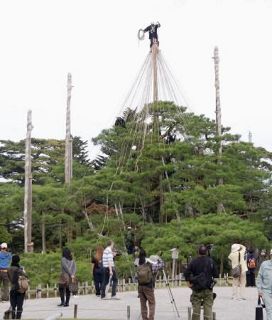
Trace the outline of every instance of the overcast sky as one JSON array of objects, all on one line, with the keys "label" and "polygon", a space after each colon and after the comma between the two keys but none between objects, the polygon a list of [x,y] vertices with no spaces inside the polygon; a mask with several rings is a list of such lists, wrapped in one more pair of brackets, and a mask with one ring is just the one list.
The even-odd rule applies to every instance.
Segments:
[{"label": "overcast sky", "polygon": [[[159,32],[160,48],[178,83],[181,91],[186,98],[190,111],[215,119],[215,102],[213,52],[215,46],[219,46],[222,120],[224,126],[230,126],[233,133],[239,133],[246,142],[251,130],[254,144],[272,150],[270,135],[272,112],[272,47],[271,43],[272,21],[272,0],[101,0],[10,0],[0,2],[0,37],[1,41],[0,62],[0,139],[20,140],[25,138],[27,110],[32,109],[33,128],[32,137],[64,139],[65,135],[66,88],[67,72],[72,73],[74,87],[71,102],[72,134],[89,141],[103,129],[111,126],[120,113],[123,102],[149,50],[149,40],[139,41],[137,37],[138,29],[144,28],[153,21],[162,23]],[[95,152],[90,143],[90,153]]]}]

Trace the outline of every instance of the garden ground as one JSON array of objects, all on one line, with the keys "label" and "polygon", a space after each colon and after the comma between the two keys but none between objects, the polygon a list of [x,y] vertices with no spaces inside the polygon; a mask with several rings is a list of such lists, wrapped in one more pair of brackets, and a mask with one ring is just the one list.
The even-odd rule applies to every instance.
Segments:
[{"label": "garden ground", "polygon": [[[130,320],[140,320],[140,304],[136,291],[118,293],[119,300],[102,300],[93,294],[89,295],[84,295],[71,298],[71,302],[69,307],[58,307],[59,298],[46,298],[25,300],[23,315],[22,319],[59,319],[56,317],[62,313],[62,318],[70,319],[74,318],[74,306],[77,305],[77,319],[125,320],[128,319],[127,313],[128,305],[130,309]],[[246,300],[239,301],[231,299],[231,287],[215,287],[214,291],[218,294],[214,304],[214,310],[217,320],[241,320],[245,319],[250,320],[255,320],[255,309],[257,301],[257,292],[256,288],[246,288]],[[156,299],[156,320],[167,320],[178,319],[171,297],[172,292],[181,320],[188,320],[188,307],[190,307],[190,288],[180,288],[171,288],[171,293],[168,288],[164,289],[158,289],[155,291]],[[8,307],[9,303],[0,303],[0,318],[2,318],[4,312]]]}]

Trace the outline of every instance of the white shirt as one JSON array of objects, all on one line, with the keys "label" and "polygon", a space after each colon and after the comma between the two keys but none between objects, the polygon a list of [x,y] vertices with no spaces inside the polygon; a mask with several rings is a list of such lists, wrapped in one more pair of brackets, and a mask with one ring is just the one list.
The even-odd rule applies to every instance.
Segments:
[{"label": "white shirt", "polygon": [[103,267],[108,268],[110,264],[113,268],[114,266],[113,253],[111,248],[110,246],[106,248],[105,248],[103,252],[102,263],[103,263]]}]

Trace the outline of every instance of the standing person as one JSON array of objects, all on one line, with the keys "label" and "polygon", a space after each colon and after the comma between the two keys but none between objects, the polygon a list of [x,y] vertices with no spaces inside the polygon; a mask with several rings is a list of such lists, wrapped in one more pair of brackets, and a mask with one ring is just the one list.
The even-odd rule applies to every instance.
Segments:
[{"label": "standing person", "polygon": [[191,261],[188,266],[184,273],[185,279],[187,282],[188,287],[192,289],[192,292],[190,300],[192,304],[193,310],[192,320],[200,320],[201,305],[203,305],[204,311],[204,320],[212,320],[213,318],[212,312],[213,300],[214,300],[213,287],[215,283],[214,278],[218,277],[217,269],[212,258],[207,256],[208,251],[206,246],[201,245],[198,250],[199,256]]},{"label": "standing person", "polygon": [[69,288],[69,284],[75,282],[76,266],[69,248],[64,248],[63,250],[61,262],[61,273],[59,281],[59,291],[61,302],[58,306],[61,306],[68,307],[71,293]]},{"label": "standing person", "polygon": [[231,247],[231,252],[227,258],[231,261],[231,265],[232,269],[239,265],[240,263],[241,269],[241,273],[239,277],[235,278],[233,278],[233,282],[232,286],[233,290],[232,295],[232,299],[241,300],[246,300],[244,293],[245,289],[246,281],[246,272],[248,271],[247,264],[245,258],[246,247],[243,245],[235,243]]},{"label": "standing person", "polygon": [[9,299],[9,294],[8,290],[9,282],[8,273],[8,269],[10,265],[12,258],[12,254],[6,250],[8,250],[8,248],[7,243],[2,243],[0,246],[0,282],[2,285],[1,296],[1,300],[4,301],[8,301]]},{"label": "standing person", "polygon": [[13,255],[10,268],[8,270],[8,277],[11,284],[10,295],[10,303],[12,310],[12,319],[21,319],[21,317],[23,309],[23,304],[25,296],[25,292],[19,292],[19,284],[18,280],[20,275],[25,275],[23,270],[19,264],[21,258],[17,255]]},{"label": "standing person", "polygon": [[96,296],[100,296],[101,292],[102,281],[103,271],[103,267],[102,260],[103,252],[104,248],[102,246],[98,246],[96,249],[96,252],[92,259],[93,267],[93,276],[95,287],[96,292]]},{"label": "standing person", "polygon": [[135,239],[134,239],[135,237],[131,227],[129,227],[131,226],[127,227],[127,232],[125,236],[125,243],[128,255],[129,254],[133,254],[134,252],[135,243]]},{"label": "standing person", "polygon": [[270,259],[262,262],[259,271],[256,281],[257,288],[258,292],[258,296],[263,298],[267,315],[267,320],[272,320],[272,248],[270,251]]},{"label": "standing person", "polygon": [[[154,320],[155,310],[155,298],[154,291],[155,283],[155,279],[152,272],[152,267],[151,263],[147,262],[146,257],[146,253],[144,249],[140,247],[139,256],[139,265],[137,269],[138,285],[138,291],[140,300],[141,308],[141,314],[143,320]],[[149,316],[148,314],[148,310],[149,308]],[[148,309],[147,307],[148,303]]]},{"label": "standing person", "polygon": [[150,45],[150,49],[152,47],[153,43],[157,43],[159,46],[158,38],[157,29],[161,26],[159,22],[158,21],[155,25],[153,21],[150,25],[143,30],[145,32],[143,33],[148,32],[149,32]]},{"label": "standing person", "polygon": [[103,252],[102,260],[103,266],[103,273],[101,291],[101,299],[105,299],[106,297],[106,288],[110,281],[112,281],[112,288],[111,297],[112,299],[116,299],[116,293],[117,283],[118,281],[115,267],[114,258],[113,247],[114,249],[114,242],[110,239],[107,244],[107,246]]},{"label": "standing person", "polygon": [[246,256],[247,260],[247,264],[248,270],[246,273],[246,286],[249,287],[255,287],[255,273],[257,265],[256,261],[256,257],[253,249],[251,248],[249,248]]}]

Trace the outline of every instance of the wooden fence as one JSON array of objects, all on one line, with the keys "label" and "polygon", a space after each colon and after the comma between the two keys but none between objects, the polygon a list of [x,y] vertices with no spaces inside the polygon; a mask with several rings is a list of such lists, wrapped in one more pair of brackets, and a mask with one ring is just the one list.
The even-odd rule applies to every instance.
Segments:
[{"label": "wooden fence", "polygon": [[[28,299],[38,298],[42,298],[57,297],[58,295],[58,286],[56,283],[52,288],[48,285],[45,286],[39,285],[35,288],[31,288],[31,285],[27,293]],[[174,279],[167,277],[167,279],[160,277],[156,279],[156,289],[161,288],[166,288],[167,286],[174,287],[185,287],[187,286],[186,282],[181,274]],[[132,282],[131,280],[127,281],[123,279],[118,280],[117,290],[118,292],[135,291],[137,290],[138,284],[137,282]],[[95,287],[93,281],[91,283],[85,282],[79,283],[78,295],[83,295],[95,293]],[[217,281],[216,286],[228,286],[232,285],[232,278],[227,275],[229,274],[223,274],[225,275],[215,280]]]}]

